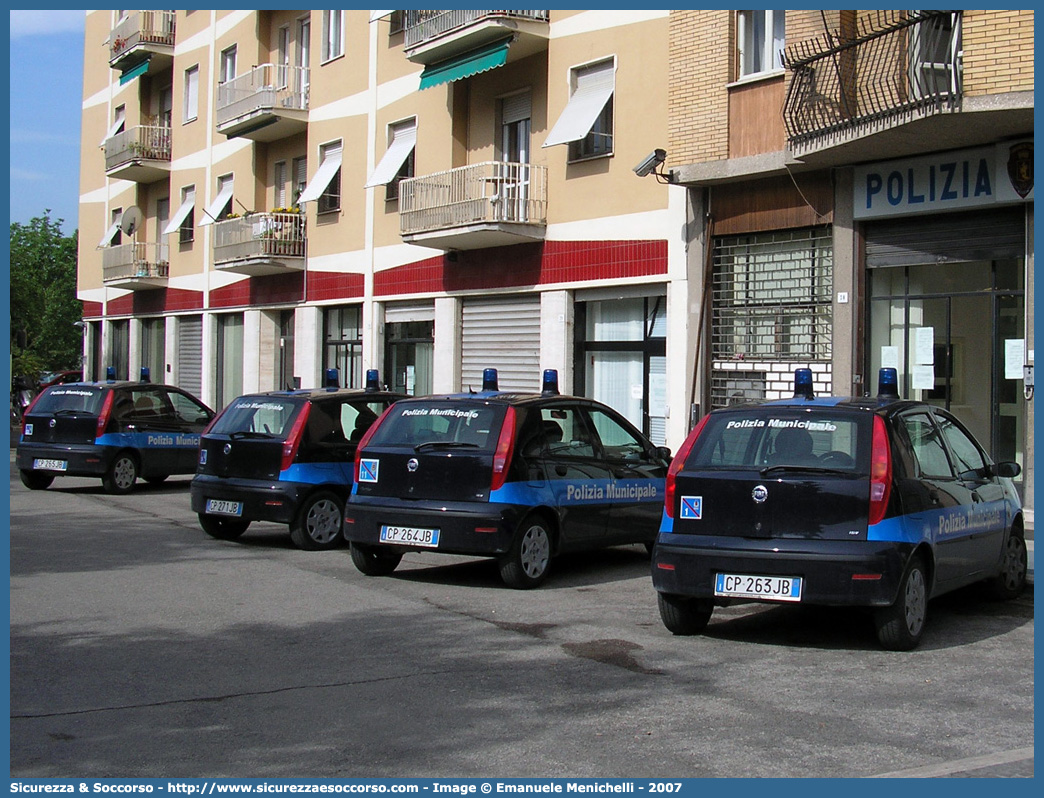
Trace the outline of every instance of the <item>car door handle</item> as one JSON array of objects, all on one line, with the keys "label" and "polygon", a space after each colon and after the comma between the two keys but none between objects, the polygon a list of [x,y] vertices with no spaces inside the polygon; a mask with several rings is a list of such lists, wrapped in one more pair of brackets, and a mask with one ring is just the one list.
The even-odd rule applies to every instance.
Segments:
[{"label": "car door handle", "polygon": [[564,477],[568,474],[568,469],[564,466],[560,465],[555,465],[555,471],[556,475],[560,477]]},{"label": "car door handle", "polygon": [[940,503],[939,495],[937,491],[933,490],[929,490],[929,497],[932,503],[936,505]]}]

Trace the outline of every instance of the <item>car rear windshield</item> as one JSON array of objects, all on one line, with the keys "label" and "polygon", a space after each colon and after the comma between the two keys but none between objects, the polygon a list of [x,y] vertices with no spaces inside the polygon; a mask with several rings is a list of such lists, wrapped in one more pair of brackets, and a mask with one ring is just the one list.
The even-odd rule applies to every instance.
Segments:
[{"label": "car rear windshield", "polygon": [[375,446],[393,446],[442,448],[459,447],[490,451],[495,450],[506,409],[504,405],[475,402],[400,402],[393,406],[384,422],[377,428],[369,444]]},{"label": "car rear windshield", "polygon": [[257,434],[259,436],[271,436],[285,439],[291,428],[294,420],[306,402],[300,399],[257,396],[244,396],[232,401],[211,428],[210,433],[231,435],[237,433]]},{"label": "car rear windshield", "polygon": [[92,414],[97,415],[100,410],[104,398],[105,388],[89,386],[55,386],[45,390],[36,403],[33,409],[34,414],[77,413]]},{"label": "car rear windshield", "polygon": [[812,411],[758,408],[711,415],[686,461],[686,469],[716,469],[790,467],[818,467],[857,472],[865,471],[868,465],[872,418],[869,413],[842,412],[828,409]]}]

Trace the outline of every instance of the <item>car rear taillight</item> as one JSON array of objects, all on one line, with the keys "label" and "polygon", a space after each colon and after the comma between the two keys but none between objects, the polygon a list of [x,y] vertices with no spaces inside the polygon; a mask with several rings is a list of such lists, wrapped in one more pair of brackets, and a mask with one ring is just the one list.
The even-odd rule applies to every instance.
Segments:
[{"label": "car rear taillight", "polygon": [[674,506],[677,474],[683,467],[699,435],[709,419],[709,414],[701,420],[685,440],[669,466],[665,484],[665,512],[668,517],[673,519],[675,515]]},{"label": "car rear taillight", "polygon": [[495,491],[504,485],[506,480],[515,442],[516,412],[513,407],[508,407],[506,411],[493,459],[493,465],[491,487],[491,491]]},{"label": "car rear taillight", "polygon": [[[25,409],[22,414],[22,418],[29,416],[33,409],[35,405],[39,400],[43,394],[43,392],[40,392],[31,400],[29,404]],[[22,433],[25,434],[24,425],[24,420],[23,425]]]},{"label": "car rear taillight", "polygon": [[361,465],[361,455],[362,451],[372,438],[378,428],[388,415],[392,408],[390,404],[379,417],[370,426],[364,433],[357,446],[355,454],[354,469],[354,481],[358,484]]},{"label": "car rear taillight", "polygon": [[96,428],[96,437],[102,436],[107,428],[110,419],[112,408],[114,403],[115,391],[109,390],[104,400],[98,416]]},{"label": "car rear taillight", "polygon": [[311,403],[305,403],[293,424],[283,444],[282,458],[280,470],[284,471],[289,468],[297,454],[311,407]]},{"label": "car rear taillight", "polygon": [[879,416],[875,416],[873,425],[871,459],[870,490],[869,525],[878,524],[885,516],[889,502],[892,479],[892,467],[889,442],[884,419]]}]

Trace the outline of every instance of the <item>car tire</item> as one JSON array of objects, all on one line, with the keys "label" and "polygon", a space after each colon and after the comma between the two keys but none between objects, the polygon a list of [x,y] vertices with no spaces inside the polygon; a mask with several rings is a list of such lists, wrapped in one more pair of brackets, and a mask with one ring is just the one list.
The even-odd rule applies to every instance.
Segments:
[{"label": "car tire", "polygon": [[163,483],[168,479],[169,475],[165,474],[157,475],[144,478],[146,482],[151,485],[158,485]]},{"label": "car tire", "polygon": [[231,518],[220,518],[215,516],[199,513],[198,517],[201,528],[211,537],[223,540],[234,540],[241,536],[250,525],[251,521]]},{"label": "car tire", "polygon": [[30,490],[43,490],[50,486],[54,480],[54,476],[50,474],[32,471],[30,470],[20,469],[20,477],[22,484]]},{"label": "car tire", "polygon": [[1025,587],[1027,574],[1027,548],[1024,538],[1013,529],[1007,538],[1001,572],[989,581],[989,588],[992,595],[996,598],[1002,600],[1008,600],[1016,598],[1021,595]]},{"label": "car tire", "polygon": [[709,600],[670,594],[658,593],[658,605],[661,619],[666,629],[675,635],[684,636],[696,635],[704,631],[709,621],[713,611],[713,602]]},{"label": "car tire", "polygon": [[898,651],[909,651],[917,646],[923,633],[927,614],[928,588],[925,567],[920,557],[915,556],[909,564],[900,586],[898,597],[893,605],[877,610],[875,614],[875,621],[879,643],[885,650]]},{"label": "car tire", "polygon": [[117,454],[102,479],[103,486],[106,492],[113,494],[126,494],[132,491],[137,480],[139,471],[137,460],[131,452],[125,451]]},{"label": "car tire", "polygon": [[352,542],[350,546],[351,559],[357,570],[368,576],[385,576],[391,574],[399,564],[403,556],[401,552],[385,550],[375,546],[371,546]]},{"label": "car tire", "polygon": [[343,542],[343,501],[335,494],[329,491],[319,491],[309,496],[302,505],[296,516],[290,525],[291,538],[295,546],[300,549],[310,551],[325,550],[335,548]]},{"label": "car tire", "polygon": [[531,589],[543,582],[547,575],[551,557],[551,536],[546,523],[541,517],[533,515],[526,518],[518,528],[509,552],[499,562],[500,577],[507,586],[517,589]]}]

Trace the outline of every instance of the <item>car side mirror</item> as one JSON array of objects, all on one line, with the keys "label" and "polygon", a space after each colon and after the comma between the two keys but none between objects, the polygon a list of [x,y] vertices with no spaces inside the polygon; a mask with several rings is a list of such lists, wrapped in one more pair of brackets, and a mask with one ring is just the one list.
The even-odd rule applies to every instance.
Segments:
[{"label": "car side mirror", "polygon": [[657,455],[663,459],[669,462],[672,458],[672,453],[670,448],[665,446],[661,446],[656,449]]},{"label": "car side mirror", "polygon": [[1006,478],[1016,478],[1021,472],[1021,467],[1018,463],[1011,461],[1005,461],[993,465],[991,469],[994,476]]}]

